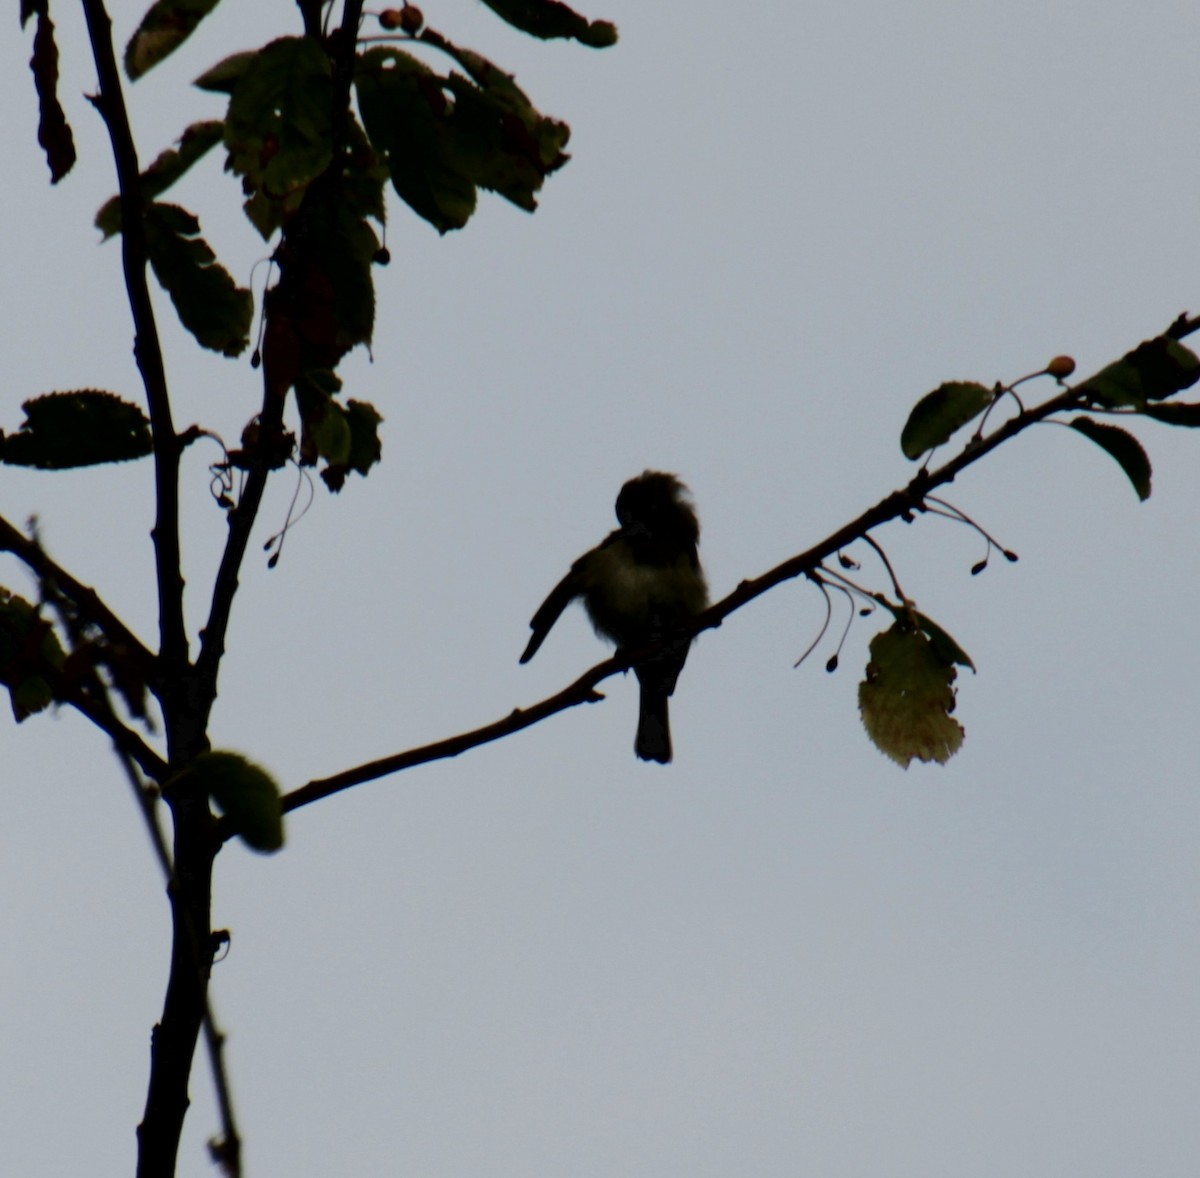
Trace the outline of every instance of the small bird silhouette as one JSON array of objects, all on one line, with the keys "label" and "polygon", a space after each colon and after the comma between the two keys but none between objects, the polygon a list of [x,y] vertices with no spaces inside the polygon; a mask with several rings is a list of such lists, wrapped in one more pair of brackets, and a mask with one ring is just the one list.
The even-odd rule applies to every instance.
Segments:
[{"label": "small bird silhouette", "polygon": [[624,484],[615,503],[619,527],[594,548],[579,558],[537,611],[530,622],[532,634],[520,661],[523,665],[532,658],[567,605],[581,597],[596,631],[626,652],[657,644],[658,651],[633,666],[640,684],[640,706],[635,752],[642,759],[666,764],[672,760],[668,705],[693,637],[679,631],[708,605],[707,587],[698,554],[699,522],[683,483],[674,474],[648,471]]}]

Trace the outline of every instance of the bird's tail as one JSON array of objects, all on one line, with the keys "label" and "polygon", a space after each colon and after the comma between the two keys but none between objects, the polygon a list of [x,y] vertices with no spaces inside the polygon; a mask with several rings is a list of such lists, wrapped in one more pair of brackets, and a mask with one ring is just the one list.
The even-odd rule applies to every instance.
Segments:
[{"label": "bird's tail", "polygon": [[634,750],[640,759],[665,764],[672,760],[672,751],[669,727],[668,694],[662,691],[660,685],[643,684],[641,688],[639,718]]}]

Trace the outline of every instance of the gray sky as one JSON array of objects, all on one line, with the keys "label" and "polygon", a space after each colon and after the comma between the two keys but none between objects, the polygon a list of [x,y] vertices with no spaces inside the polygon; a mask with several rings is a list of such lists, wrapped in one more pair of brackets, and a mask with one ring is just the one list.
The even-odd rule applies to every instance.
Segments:
[{"label": "gray sky", "polygon": [[[635,684],[610,680],[604,701],[458,759],[372,784],[291,816],[285,853],[264,859],[233,845],[219,858],[214,918],[234,939],[214,978],[250,1175],[401,1174],[460,1177],[1059,1178],[1191,1177],[1200,1150],[1197,907],[1196,542],[1197,438],[1141,428],[1155,465],[1154,497],[1141,506],[1117,466],[1080,436],[1037,428],[958,480],[949,497],[1022,556],[970,577],[984,546],[968,530],[929,519],[880,534],[907,591],[972,653],[980,672],[959,682],[966,747],[948,766],[900,770],[866,742],[855,690],[878,619],[854,624],[835,676],[820,669],[833,646],[793,671],[824,615],[814,590],[789,584],[700,639],[673,702],[676,762],[666,769],[634,760]],[[384,464],[333,499],[320,490],[273,572],[256,550],[244,573],[212,735],[269,767],[285,787],[494,719],[557,689],[605,653],[575,609],[528,667],[517,666],[530,614],[573,557],[607,533],[620,483],[649,466],[678,471],[694,490],[714,594],[812,544],[911,475],[896,440],[911,403],[944,379],[1010,380],[1067,351],[1089,373],[1199,304],[1200,183],[1192,132],[1200,17],[1185,3],[829,4],[610,3],[586,12],[618,21],[622,42],[606,53],[519,37],[474,0],[427,1],[429,23],[513,70],[541,108],[571,122],[573,162],[550,180],[533,218],[489,197],[465,231],[442,239],[393,200],[374,351],[346,363],[347,391],[384,412]],[[167,962],[168,907],[134,807],[103,739],[67,713],[17,726],[0,715],[6,782],[0,1006],[0,1125],[13,1174],[129,1174]],[[54,388],[102,387],[137,396],[116,245],[98,246],[90,218],[115,185],[99,121],[80,94],[94,85],[76,5],[58,4],[64,92],[82,154],[76,173],[51,191],[36,142],[28,37],[5,35],[8,172],[0,196],[10,239],[4,291],[5,429],[19,424],[21,399]],[[0,512],[18,523],[37,511],[47,547],[152,638],[148,464],[53,475],[0,468]],[[291,2],[222,6],[192,42],[131,91],[145,161],[220,102],[181,85],[227,53],[296,29]],[[196,353],[160,299],[179,413],[236,439],[259,394],[249,366]],[[212,156],[177,191],[240,281],[266,250],[236,211],[237,187]],[[190,622],[198,625],[224,529],[198,445],[185,466]],[[179,1174],[210,1174],[202,1143],[216,1128],[208,1072],[199,1065]],[[282,525],[294,485],[283,476],[264,507],[261,540]],[[142,6],[114,5],[122,46]],[[9,561],[0,578],[19,592],[27,583]]]}]

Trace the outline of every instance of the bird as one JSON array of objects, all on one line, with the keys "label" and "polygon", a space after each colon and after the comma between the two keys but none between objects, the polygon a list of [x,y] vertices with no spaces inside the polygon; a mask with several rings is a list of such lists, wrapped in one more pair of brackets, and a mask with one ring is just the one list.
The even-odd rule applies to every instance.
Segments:
[{"label": "bird", "polygon": [[597,635],[614,642],[620,652],[657,645],[657,651],[632,666],[640,683],[640,703],[635,752],[640,759],[665,764],[673,759],[667,707],[694,636],[686,632],[687,623],[708,606],[708,589],[698,554],[699,522],[686,487],[675,474],[649,470],[623,484],[614,506],[619,526],[598,545],[578,558],[533,616],[530,626],[532,633],[519,663],[528,663],[569,603],[581,597]]}]

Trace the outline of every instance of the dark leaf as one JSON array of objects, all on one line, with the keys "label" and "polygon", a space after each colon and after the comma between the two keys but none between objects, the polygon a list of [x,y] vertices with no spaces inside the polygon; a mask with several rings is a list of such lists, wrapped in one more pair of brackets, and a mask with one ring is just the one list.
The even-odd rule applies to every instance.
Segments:
[{"label": "dark leaf", "polygon": [[1200,403],[1174,403],[1148,404],[1142,407],[1141,412],[1146,416],[1164,423],[1181,426],[1200,427]]},{"label": "dark leaf", "polygon": [[976,382],[947,382],[924,396],[913,408],[901,434],[901,447],[905,456],[914,461],[933,448],[944,443],[960,428],[985,411],[995,398],[992,390]]},{"label": "dark leaf", "polygon": [[356,94],[365,129],[376,152],[386,161],[396,193],[416,212],[442,233],[465,226],[476,205],[475,185],[448,158],[447,144],[451,109],[443,87],[446,81],[412,56],[390,48],[374,48],[360,56],[355,78]]},{"label": "dark leaf", "polygon": [[955,664],[965,666],[975,672],[976,669],[970,657],[949,634],[930,618],[922,613],[916,611],[915,616],[921,629],[930,640],[937,655],[947,665]]},{"label": "dark leaf", "polygon": [[188,38],[206,15],[214,9],[219,0],[156,0],[145,15],[126,48],[125,55],[126,73],[135,81],[168,56]]},{"label": "dark leaf", "polygon": [[1137,439],[1126,431],[1117,427],[1101,424],[1088,417],[1076,417],[1069,423],[1072,427],[1097,444],[1115,459],[1129,478],[1141,500],[1147,500],[1151,492],[1151,466],[1149,458]]},{"label": "dark leaf", "polygon": [[237,84],[257,55],[257,51],[249,50],[234,53],[212,67],[194,81],[193,85],[203,90],[231,95]]},{"label": "dark leaf", "polygon": [[[187,128],[178,142],[178,148],[165,149],[141,175],[141,192],[146,201],[155,199],[175,183],[216,144],[222,141],[224,125],[219,119],[193,123]],[[107,238],[119,232],[121,227],[120,196],[113,196],[101,207],[94,222]]]},{"label": "dark leaf", "polygon": [[23,406],[26,417],[18,432],[4,438],[0,450],[0,458],[4,463],[46,469],[63,469],[136,459],[149,454],[152,448],[149,423],[141,409],[109,392],[98,390],[81,390],[46,394],[26,401]]},{"label": "dark leaf", "polygon": [[199,224],[194,215],[177,206],[158,202],[148,205],[145,221],[147,248],[151,264],[157,279],[170,296],[182,323],[202,346],[229,356],[236,356],[248,346],[253,309],[250,290],[237,287],[228,272],[216,262],[213,251],[199,234]]},{"label": "dark leaf", "polygon": [[0,684],[8,688],[14,717],[19,723],[35,712],[43,710],[55,701],[52,684],[65,661],[64,651],[53,628],[32,603],[0,587]]},{"label": "dark leaf", "polygon": [[616,25],[606,21],[591,21],[557,0],[483,0],[487,5],[507,22],[522,31],[542,39],[561,38],[572,38],[590,47],[599,48],[610,46],[618,40]]},{"label": "dark leaf", "polygon": [[30,67],[33,73],[39,102],[38,140],[45,153],[50,170],[52,183],[56,183],[70,171],[77,157],[72,133],[57,95],[59,55],[54,37],[54,26],[48,14],[48,8],[45,2],[27,7],[22,1],[22,25],[35,10],[38,18]]},{"label": "dark leaf", "polygon": [[266,240],[281,225],[285,215],[297,209],[309,184],[324,172],[331,161],[332,74],[329,59],[318,41],[309,37],[285,37],[268,44],[250,61],[232,91],[225,127],[225,142],[229,152],[229,167],[243,177],[247,215]]},{"label": "dark leaf", "polygon": [[1176,340],[1160,336],[1143,342],[1117,362],[1109,365],[1078,386],[1077,390],[1092,403],[1110,408],[1129,407],[1142,408],[1147,401],[1162,400],[1195,384],[1200,378],[1200,358]]}]

